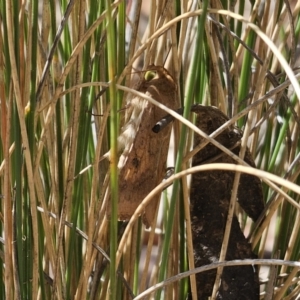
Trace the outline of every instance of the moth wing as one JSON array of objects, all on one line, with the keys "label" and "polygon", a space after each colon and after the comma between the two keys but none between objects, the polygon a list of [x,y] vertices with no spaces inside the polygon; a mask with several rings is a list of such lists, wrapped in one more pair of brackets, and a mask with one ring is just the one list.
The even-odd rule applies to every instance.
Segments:
[{"label": "moth wing", "polygon": [[[158,133],[154,133],[151,128],[166,115],[165,111],[145,100],[136,97],[133,100],[133,109],[130,121],[125,129],[129,131],[122,133],[127,143],[121,156],[118,165],[120,167],[119,178],[119,198],[118,211],[119,219],[124,220],[128,220],[133,214],[140,203],[163,179],[165,174],[165,168],[168,152],[171,129],[171,124]],[[158,71],[153,79],[143,81],[138,90],[142,92],[163,104],[172,109],[177,109],[177,104],[176,100],[177,90],[176,83],[170,74],[163,67],[151,66],[150,70]],[[152,224],[160,195],[156,195],[147,206],[143,215],[143,221],[148,226]],[[134,130],[129,129],[131,125]]]},{"label": "moth wing", "polygon": [[[160,133],[156,134],[151,129],[157,123],[153,119],[153,115],[158,108],[149,102],[142,116],[142,121],[137,132],[134,143],[129,152],[124,165],[120,170],[119,179],[119,218],[125,220],[130,218],[140,203],[163,179],[165,172],[165,167],[168,151],[171,126]],[[156,208],[160,195],[156,195],[146,209],[144,220],[148,226],[154,218]]]}]

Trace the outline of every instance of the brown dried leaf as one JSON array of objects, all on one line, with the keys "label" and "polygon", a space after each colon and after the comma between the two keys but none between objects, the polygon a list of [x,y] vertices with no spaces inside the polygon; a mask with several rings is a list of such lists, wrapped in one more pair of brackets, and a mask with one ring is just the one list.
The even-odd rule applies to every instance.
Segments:
[{"label": "brown dried leaf", "polygon": [[[192,205],[190,209],[195,260],[195,268],[218,261],[224,233],[234,176],[234,172],[221,171],[209,171],[193,174],[191,185],[190,201]],[[241,266],[224,268],[217,299],[259,299],[259,286],[257,269],[251,266]],[[257,220],[264,207],[261,183],[258,178],[250,175],[242,174],[238,190],[238,203],[253,220]],[[234,216],[231,231],[227,252],[226,260],[256,258],[256,254],[252,253],[251,246],[243,235],[236,216]],[[196,125],[206,133],[211,134],[229,119],[217,108],[199,105],[192,110],[197,114]],[[212,144],[208,144],[193,157],[193,167],[211,161],[218,163],[237,163]],[[215,279],[215,271],[196,274],[198,299],[206,299],[211,295]],[[241,138],[241,133],[236,127],[232,126],[221,133],[216,140],[229,149],[235,146]],[[253,167],[254,162],[248,149],[245,156],[245,161]],[[203,138],[197,135],[194,139],[194,147],[202,142]],[[240,147],[236,146],[232,151],[238,155]]]}]

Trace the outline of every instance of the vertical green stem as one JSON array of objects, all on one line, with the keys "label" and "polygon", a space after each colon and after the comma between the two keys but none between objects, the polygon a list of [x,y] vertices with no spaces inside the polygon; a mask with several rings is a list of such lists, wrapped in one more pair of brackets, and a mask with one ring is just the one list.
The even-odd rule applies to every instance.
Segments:
[{"label": "vertical green stem", "polygon": [[[208,0],[203,2],[203,12],[198,19],[198,25],[194,51],[190,71],[188,77],[186,89],[186,93],[184,103],[184,111],[183,116],[187,119],[189,116],[191,107],[194,95],[194,87],[197,76],[196,77],[197,72],[198,64],[203,51],[203,46],[202,42],[203,38],[204,26],[208,4]],[[173,184],[173,188],[172,195],[170,203],[169,215],[169,219],[166,225],[166,230],[165,237],[162,254],[161,265],[159,273],[158,280],[160,282],[164,280],[167,264],[171,239],[174,218],[176,203],[179,192],[180,180],[175,180]],[[181,170],[183,155],[185,147],[187,130],[186,126],[182,126],[182,131],[180,136],[179,149],[177,155],[175,169],[175,174]],[[161,298],[161,289],[157,293],[156,298],[157,300]]]},{"label": "vertical green stem", "polygon": [[110,103],[111,107],[110,116],[110,165],[110,169],[111,205],[110,235],[110,299],[113,300],[117,299],[116,296],[117,287],[116,280],[116,262],[117,240],[117,212],[118,190],[118,180],[117,157],[117,139],[118,131],[117,110],[118,106],[117,99],[117,95],[115,83],[116,67],[115,63],[116,59],[115,39],[116,37],[114,24],[112,19],[111,0],[106,0],[106,6],[107,12],[106,16],[107,24],[107,46],[108,68],[109,79],[111,83],[109,90]]},{"label": "vertical green stem", "polygon": [[[252,54],[247,51],[246,50],[243,60],[241,73],[239,89],[238,95],[239,99],[239,103],[245,99],[249,92],[250,78],[249,74],[251,74],[251,66],[253,59],[253,58]],[[247,39],[247,45],[251,48],[252,48],[256,40],[256,34],[251,30]],[[238,126],[242,127],[244,121],[241,118],[238,122]],[[241,106],[241,110],[242,109],[246,106],[245,104]]]}]

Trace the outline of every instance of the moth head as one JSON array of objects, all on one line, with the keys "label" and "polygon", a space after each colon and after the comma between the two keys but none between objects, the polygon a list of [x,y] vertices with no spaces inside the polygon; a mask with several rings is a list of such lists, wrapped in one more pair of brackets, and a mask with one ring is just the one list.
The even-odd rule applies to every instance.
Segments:
[{"label": "moth head", "polygon": [[150,70],[146,72],[144,77],[146,81],[150,81],[156,77],[157,75],[157,74],[156,70]]},{"label": "moth head", "polygon": [[144,79],[148,82],[154,79],[165,78],[169,81],[173,83],[175,83],[175,81],[171,74],[166,70],[163,66],[149,65],[145,74]]}]

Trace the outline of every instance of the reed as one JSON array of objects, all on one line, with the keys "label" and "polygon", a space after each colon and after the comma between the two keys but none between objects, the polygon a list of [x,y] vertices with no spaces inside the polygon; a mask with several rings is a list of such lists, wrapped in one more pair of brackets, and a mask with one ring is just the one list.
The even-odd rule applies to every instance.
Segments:
[{"label": "reed", "polygon": [[[299,5],[296,1],[206,1],[168,0],[160,1],[44,0],[20,1],[2,0],[0,4],[0,83],[1,118],[0,177],[1,210],[0,229],[1,234],[0,255],[1,260],[0,299],[142,299],[185,299],[191,280],[191,290],[196,290],[194,274],[186,273],[186,277],[177,275],[193,269],[193,263],[189,213],[190,156],[195,128],[190,108],[193,103],[216,106],[229,117],[229,121],[243,130],[243,137],[261,173],[266,210],[262,224],[253,224],[243,211],[238,212],[240,224],[260,259],[268,259],[260,263],[261,299],[291,299],[300,291],[298,265],[300,244],[299,229],[299,190],[289,183],[299,184],[299,164],[300,88],[298,83]],[[167,167],[174,167],[176,175],[164,182],[169,184],[162,194],[156,225],[147,230],[138,214],[134,215],[129,223],[118,221],[118,151],[117,138],[130,110],[125,103],[137,91],[135,87],[142,70],[153,64],[166,67],[172,75],[177,85],[179,107],[184,107],[183,117],[175,113]],[[110,163],[101,157],[110,150]],[[109,219],[105,216],[108,204],[111,210]],[[150,290],[157,284],[161,284],[157,290]],[[248,172],[240,167],[239,172]]]}]

